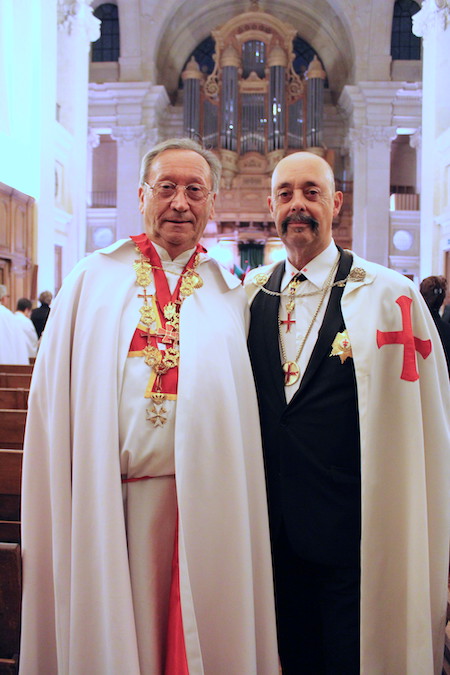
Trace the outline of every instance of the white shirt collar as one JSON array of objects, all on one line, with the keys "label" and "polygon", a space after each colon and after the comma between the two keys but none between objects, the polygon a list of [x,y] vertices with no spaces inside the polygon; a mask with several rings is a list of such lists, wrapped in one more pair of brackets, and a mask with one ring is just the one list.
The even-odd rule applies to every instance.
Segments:
[{"label": "white shirt collar", "polygon": [[280,290],[284,291],[294,275],[301,272],[305,275],[310,282],[318,288],[322,288],[336,260],[338,252],[335,242],[332,240],[327,248],[309,262],[300,270],[293,266],[288,259],[286,259],[285,270],[282,281]]},{"label": "white shirt collar", "polygon": [[174,259],[172,260],[166,249],[159,245],[154,242],[152,242],[160,258],[163,265],[170,263],[183,268],[189,260],[195,249],[194,247],[183,252]]}]

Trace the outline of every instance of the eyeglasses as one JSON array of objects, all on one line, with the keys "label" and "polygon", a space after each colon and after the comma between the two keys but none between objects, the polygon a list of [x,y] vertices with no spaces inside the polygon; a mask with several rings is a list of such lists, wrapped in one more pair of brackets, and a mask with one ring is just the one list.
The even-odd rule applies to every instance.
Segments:
[{"label": "eyeglasses", "polygon": [[208,190],[207,187],[200,184],[178,185],[168,181],[160,181],[162,182],[157,182],[153,185],[150,185],[144,181],[144,186],[153,191],[154,197],[162,199],[171,199],[176,195],[178,187],[183,188],[186,198],[189,202],[198,203],[204,202],[212,191]]}]

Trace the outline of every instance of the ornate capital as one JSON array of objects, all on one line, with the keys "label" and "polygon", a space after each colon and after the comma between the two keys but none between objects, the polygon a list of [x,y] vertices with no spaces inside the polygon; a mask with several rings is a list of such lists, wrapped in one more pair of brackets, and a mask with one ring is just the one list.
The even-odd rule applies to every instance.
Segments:
[{"label": "ornate capital", "polygon": [[88,130],[88,146],[91,150],[99,146],[100,142],[100,136],[96,131],[96,130],[90,127]]},{"label": "ornate capital", "polygon": [[58,26],[59,30],[66,30],[69,35],[76,29],[82,30],[86,35],[87,44],[97,40],[100,36],[100,20],[94,17],[92,7],[90,7],[90,0],[58,0],[57,10]]},{"label": "ornate capital", "polygon": [[155,146],[161,139],[159,138],[158,129],[153,127],[151,128],[147,128],[145,134],[144,142],[145,142],[146,147],[151,148]]},{"label": "ornate capital", "polygon": [[422,146],[422,129],[420,126],[415,132],[415,133],[410,136],[409,145],[414,149],[418,151],[420,151]]},{"label": "ornate capital", "polygon": [[450,24],[450,0],[424,0],[420,11],[415,14],[412,18],[413,26],[412,30],[416,36],[421,37],[425,40],[434,36],[437,31],[445,31]]},{"label": "ornate capital", "polygon": [[111,137],[120,145],[133,144],[140,147],[140,146],[147,138],[147,131],[144,125],[138,125],[134,126],[124,126],[114,127],[111,132]]},{"label": "ornate capital", "polygon": [[391,141],[396,137],[396,127],[392,126],[389,127],[365,125],[355,128],[351,128],[349,131],[349,141],[352,146],[366,147],[373,147],[377,144],[380,144],[390,146]]}]

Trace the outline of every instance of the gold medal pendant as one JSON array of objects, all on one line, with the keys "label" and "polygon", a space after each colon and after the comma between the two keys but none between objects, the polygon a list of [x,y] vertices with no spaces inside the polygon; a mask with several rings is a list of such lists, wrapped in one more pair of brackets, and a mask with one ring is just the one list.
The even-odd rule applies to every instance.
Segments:
[{"label": "gold medal pendant", "polygon": [[203,281],[197,272],[192,270],[188,270],[183,276],[180,288],[180,294],[183,296],[188,296],[192,295],[195,290],[203,286]]},{"label": "gold medal pendant", "polygon": [[164,405],[166,398],[165,394],[158,392],[154,392],[150,395],[153,402],[152,408],[149,406],[146,410],[146,418],[151,421],[154,427],[163,426],[167,422],[167,418],[168,412]]},{"label": "gold medal pendant", "polygon": [[290,361],[286,361],[282,366],[284,373],[284,382],[285,386],[290,386],[296,383],[300,376],[300,370],[298,366],[295,362]]}]

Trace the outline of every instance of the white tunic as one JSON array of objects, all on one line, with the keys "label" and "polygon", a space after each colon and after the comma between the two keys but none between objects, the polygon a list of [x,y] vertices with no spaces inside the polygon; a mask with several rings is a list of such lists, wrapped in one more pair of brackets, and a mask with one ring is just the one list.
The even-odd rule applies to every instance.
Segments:
[{"label": "white tunic", "polygon": [[[163,673],[171,578],[171,568],[177,511],[174,447],[176,400],[165,400],[164,407],[167,412],[167,420],[163,425],[154,427],[145,412],[151,402],[144,394],[151,373],[142,356],[129,356],[126,361],[119,407],[119,421],[121,474],[129,478],[152,476],[152,480],[138,481],[124,484],[123,491],[133,601],[141,674]],[[164,249],[155,245],[161,260],[171,292],[175,289],[179,276],[195,249],[188,250],[172,261]],[[154,294],[154,286],[152,281],[147,290],[150,294]],[[123,340],[128,336],[128,331],[124,331]],[[136,288],[137,295],[142,289]]]},{"label": "white tunic", "polygon": [[[132,265],[136,255],[132,241],[124,241],[84,259],[66,279],[52,309],[35,366],[30,396],[25,443],[22,498],[23,540],[23,608],[21,654],[21,675],[125,675],[143,675],[141,636],[136,628],[135,604],[142,591],[134,588],[127,547],[147,543],[135,520],[125,522],[121,478],[124,457],[119,454],[119,408],[129,347],[141,306]],[[278,667],[266,501],[256,399],[246,347],[245,296],[237,280],[206,257],[197,269],[205,285],[183,302],[180,319],[180,360],[174,444],[175,484],[179,516],[180,589],[185,641],[190,675],[277,675]],[[167,515],[166,560],[173,535],[173,494],[155,501]],[[159,490],[160,479],[133,484],[133,499],[140,500],[139,490]],[[150,540],[146,553],[160,559]],[[155,511],[154,520],[161,523],[161,514]],[[143,587],[143,596],[154,591]]]}]

